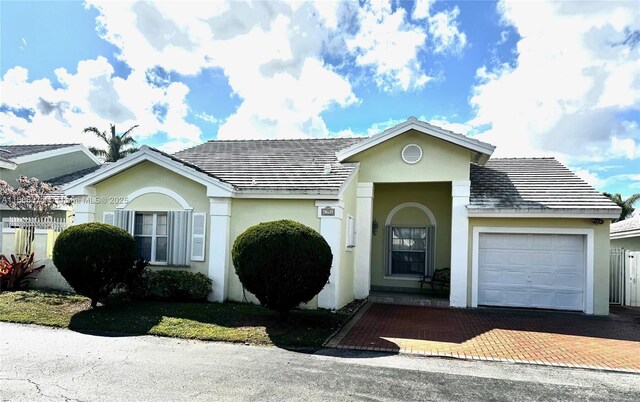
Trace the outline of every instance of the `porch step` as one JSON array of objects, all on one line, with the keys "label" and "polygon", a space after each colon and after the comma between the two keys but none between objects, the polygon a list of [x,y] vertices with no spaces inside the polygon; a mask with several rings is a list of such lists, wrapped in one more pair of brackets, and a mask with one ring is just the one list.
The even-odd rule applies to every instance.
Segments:
[{"label": "porch step", "polygon": [[388,292],[371,292],[368,298],[369,301],[374,303],[402,305],[425,306],[431,307],[448,308],[449,306],[449,300],[446,299],[432,298],[425,296],[416,294]]}]

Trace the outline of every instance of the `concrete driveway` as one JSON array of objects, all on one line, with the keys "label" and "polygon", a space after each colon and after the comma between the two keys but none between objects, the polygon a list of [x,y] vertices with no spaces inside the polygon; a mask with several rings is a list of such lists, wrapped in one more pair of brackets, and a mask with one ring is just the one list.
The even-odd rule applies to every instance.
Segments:
[{"label": "concrete driveway", "polygon": [[633,374],[446,359],[424,359],[373,352],[325,349],[313,355],[269,347],[257,347],[144,336],[132,337],[116,337],[94,336],[61,329],[0,323],[0,401],[103,401],[108,402],[131,401],[350,401],[560,401],[640,401],[640,376]]},{"label": "concrete driveway", "polygon": [[335,348],[405,353],[429,356],[441,356],[466,359],[530,363],[555,366],[602,369],[640,373],[640,309],[614,307],[608,317],[594,316],[572,313],[508,309],[453,309],[368,303],[354,317],[327,345]]}]

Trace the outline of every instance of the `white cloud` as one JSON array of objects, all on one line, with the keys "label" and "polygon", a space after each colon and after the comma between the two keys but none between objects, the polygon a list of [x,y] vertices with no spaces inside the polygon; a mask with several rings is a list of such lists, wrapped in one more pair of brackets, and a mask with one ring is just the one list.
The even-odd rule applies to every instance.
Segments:
[{"label": "white cloud", "polygon": [[412,14],[412,19],[426,19],[430,14],[430,9],[433,4],[436,0],[416,0]]},{"label": "white cloud", "polygon": [[347,79],[339,75],[323,62],[321,53],[329,37],[329,32],[338,25],[339,4],[284,2],[262,2],[198,3],[198,8],[186,7],[170,2],[148,3],[93,3],[100,12],[101,35],[121,49],[121,58],[136,70],[144,70],[155,65],[184,74],[196,74],[204,68],[221,68],[233,91],[242,101],[237,110],[223,122],[219,130],[219,138],[280,138],[307,135],[326,135],[328,131],[320,114],[332,106],[342,107],[358,102]]},{"label": "white cloud", "polygon": [[89,126],[95,126],[102,130],[107,130],[109,123],[115,123],[118,129],[124,130],[135,124],[141,125],[133,134],[140,141],[157,132],[166,132],[170,140],[192,146],[200,141],[200,129],[184,120],[187,114],[186,96],[189,90],[183,83],[173,83],[163,89],[148,85],[143,74],[135,72],[125,79],[113,75],[113,68],[103,56],[92,60],[79,61],[75,75],[62,68],[55,71],[58,83],[57,88],[47,79],[29,81],[27,69],[20,67],[11,68],[0,80],[0,89],[6,109],[0,112],[0,142],[11,143],[38,143],[79,142],[95,146],[104,146],[96,138],[82,133],[82,129]]},{"label": "white cloud", "polygon": [[460,12],[457,6],[452,9],[440,12],[428,18],[429,24],[429,33],[434,46],[434,53],[444,53],[461,54],[467,43],[466,34],[459,30],[459,25],[457,21]]},{"label": "white cloud", "polygon": [[365,3],[360,9],[358,15],[360,26],[358,33],[352,38],[346,40],[347,48],[356,54],[356,63],[361,66],[373,67],[375,80],[379,87],[385,91],[419,89],[432,79],[422,71],[422,67],[418,57],[418,52],[424,45],[427,35],[423,27],[412,24],[406,20],[406,12],[401,6],[392,11],[390,2],[375,1]]},{"label": "white cloud", "polygon": [[636,122],[620,120],[620,113],[640,109],[640,47],[636,44],[622,44],[631,33],[640,31],[640,17],[632,2],[594,2],[585,7],[573,2],[533,2],[501,1],[498,7],[505,23],[513,26],[521,37],[517,45],[517,62],[513,65],[505,64],[494,69],[480,68],[477,73],[478,84],[474,88],[470,103],[475,109],[475,116],[469,123],[477,127],[491,126],[476,138],[498,145],[495,155],[514,156],[555,154],[568,160],[599,161],[619,157],[633,159],[639,158],[640,135]]}]

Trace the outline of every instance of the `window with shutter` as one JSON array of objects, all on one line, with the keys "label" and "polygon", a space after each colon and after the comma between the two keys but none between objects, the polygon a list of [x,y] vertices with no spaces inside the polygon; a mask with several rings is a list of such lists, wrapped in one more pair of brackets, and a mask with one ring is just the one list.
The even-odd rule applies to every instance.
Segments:
[{"label": "window with shutter", "polygon": [[114,212],[104,212],[103,215],[103,223],[111,225],[114,225]]},{"label": "window with shutter", "polygon": [[191,248],[191,261],[205,261],[205,244],[206,230],[206,213],[193,213],[192,218],[192,225]]}]

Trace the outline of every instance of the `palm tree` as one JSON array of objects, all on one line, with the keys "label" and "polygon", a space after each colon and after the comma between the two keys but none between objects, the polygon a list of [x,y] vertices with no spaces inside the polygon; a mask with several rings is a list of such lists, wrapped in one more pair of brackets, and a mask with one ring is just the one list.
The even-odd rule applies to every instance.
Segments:
[{"label": "palm tree", "polygon": [[630,218],[635,209],[633,206],[640,198],[640,193],[637,193],[630,196],[625,200],[622,200],[622,197],[620,193],[611,194],[611,193],[604,192],[603,195],[610,199],[620,207],[622,208],[621,215],[616,221],[620,221]]},{"label": "palm tree", "polygon": [[110,124],[110,135],[105,131],[100,132],[96,127],[88,127],[83,130],[84,133],[92,133],[105,142],[108,146],[107,150],[99,149],[94,147],[90,147],[89,150],[96,156],[104,157],[106,162],[114,162],[134,152],[138,151],[138,148],[134,146],[137,142],[129,135],[138,125],[133,126],[120,135],[116,134],[116,128],[114,124]]}]

